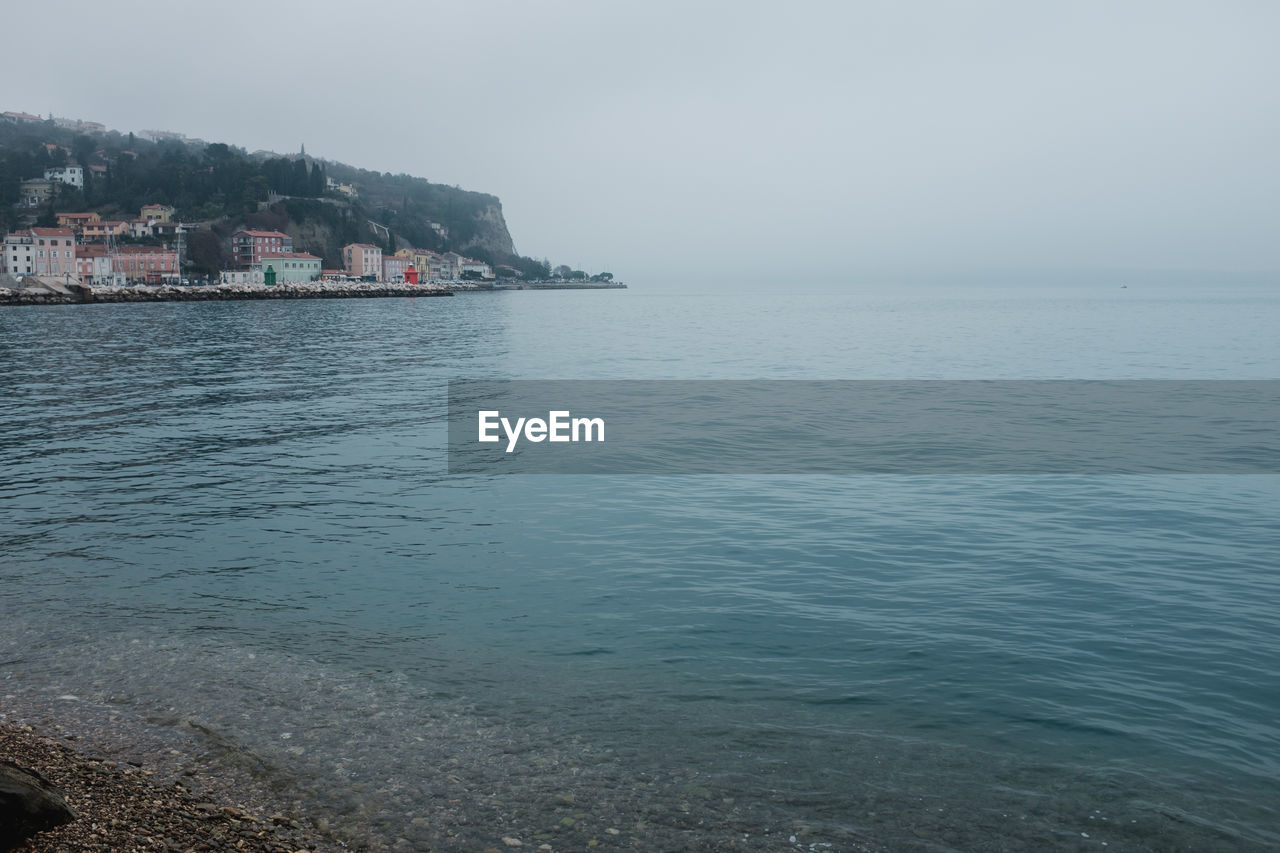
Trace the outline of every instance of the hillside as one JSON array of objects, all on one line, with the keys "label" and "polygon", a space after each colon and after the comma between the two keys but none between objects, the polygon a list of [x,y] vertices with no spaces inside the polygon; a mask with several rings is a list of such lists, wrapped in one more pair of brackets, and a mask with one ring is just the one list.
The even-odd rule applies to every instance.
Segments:
[{"label": "hillside", "polygon": [[[453,251],[497,265],[509,265],[529,277],[546,277],[549,264],[516,254],[497,196],[434,183],[408,175],[380,173],[304,155],[283,156],[179,137],[150,139],[130,133],[62,127],[52,121],[0,123],[0,226],[7,230],[30,224],[52,225],[55,212],[96,211],[105,219],[134,219],[143,204],[171,204],[183,223],[197,226],[187,237],[186,272],[206,276],[230,266],[229,236],[243,227],[280,230],[293,236],[295,249],[320,256],[326,269],[341,267],[340,248],[350,242],[370,242],[387,249],[418,247],[442,252]],[[46,168],[75,164],[84,168],[84,189],[56,184],[53,197],[35,207],[19,207],[24,179],[43,177]]]}]

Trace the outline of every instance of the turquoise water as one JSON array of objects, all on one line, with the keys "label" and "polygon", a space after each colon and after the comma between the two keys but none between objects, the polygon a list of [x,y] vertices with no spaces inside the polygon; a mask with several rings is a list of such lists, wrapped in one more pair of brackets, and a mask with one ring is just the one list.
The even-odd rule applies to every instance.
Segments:
[{"label": "turquoise water", "polygon": [[481,849],[509,835],[556,848],[705,849],[1075,850],[1265,850],[1280,846],[1280,478],[1272,476],[1030,477],[451,477],[444,472],[444,382],[460,377],[669,379],[1276,378],[1280,357],[1280,290],[1203,282],[1194,286],[856,287],[830,292],[708,294],[648,291],[471,294],[448,299],[19,308],[0,313],[0,712],[96,730],[132,726],[129,736],[229,772],[247,767],[306,808],[322,810],[353,847]]}]

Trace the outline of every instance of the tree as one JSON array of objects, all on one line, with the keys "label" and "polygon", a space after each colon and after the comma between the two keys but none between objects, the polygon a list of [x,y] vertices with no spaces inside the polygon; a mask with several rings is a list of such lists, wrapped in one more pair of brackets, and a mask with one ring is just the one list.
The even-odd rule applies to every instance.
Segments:
[{"label": "tree", "polygon": [[94,139],[84,134],[79,134],[74,137],[72,144],[73,157],[87,172],[89,164],[89,159],[98,146]]},{"label": "tree", "polygon": [[266,177],[258,173],[245,182],[242,198],[242,203],[244,207],[256,209],[258,202],[268,198],[271,189]]},{"label": "tree", "polygon": [[563,264],[555,267],[552,273],[556,278],[569,278],[572,273],[572,269],[568,266]]},{"label": "tree", "polygon": [[318,162],[312,162],[309,178],[309,195],[313,197],[323,197],[326,189],[326,181],[322,165]]},{"label": "tree", "polygon": [[289,183],[289,188],[288,193],[294,195],[306,196],[310,194],[310,185],[307,165],[305,160],[300,157],[293,162],[292,179]]},{"label": "tree", "polygon": [[225,266],[227,259],[224,252],[223,241],[215,232],[204,230],[198,230],[190,233],[187,246],[187,256],[194,271],[199,274],[209,276],[214,276]]}]

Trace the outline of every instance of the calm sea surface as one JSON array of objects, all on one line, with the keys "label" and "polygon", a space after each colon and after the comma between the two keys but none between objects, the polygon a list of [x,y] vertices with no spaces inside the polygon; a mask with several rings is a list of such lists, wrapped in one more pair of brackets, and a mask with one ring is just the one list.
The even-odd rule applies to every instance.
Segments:
[{"label": "calm sea surface", "polygon": [[206,773],[243,773],[325,819],[353,848],[479,849],[513,836],[531,848],[818,850],[1264,850],[1280,848],[1280,476],[925,476],[471,477],[445,473],[445,384],[450,378],[809,379],[1272,379],[1280,377],[1280,289],[1203,282],[940,288],[851,287],[826,293],[571,292],[470,294],[453,298],[9,308],[0,311],[0,715],[61,724],[102,747],[112,734]]}]

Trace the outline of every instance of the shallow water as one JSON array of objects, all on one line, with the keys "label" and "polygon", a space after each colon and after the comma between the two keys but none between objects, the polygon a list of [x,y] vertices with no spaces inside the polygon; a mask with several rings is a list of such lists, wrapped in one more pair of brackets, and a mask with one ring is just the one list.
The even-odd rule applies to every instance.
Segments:
[{"label": "shallow water", "polygon": [[1207,281],[1197,287],[857,288],[835,293],[705,295],[642,291],[475,294],[450,299],[17,308],[0,313],[0,684],[8,714],[114,724],[215,768],[234,765],[307,807],[322,809],[353,846],[491,845],[506,835],[570,850],[585,847],[778,849],[915,849],[1263,850],[1279,845],[1280,661],[1280,478],[1272,476],[1032,477],[450,477],[444,469],[444,389],[448,378],[1273,378],[1280,359],[1280,293]]}]

